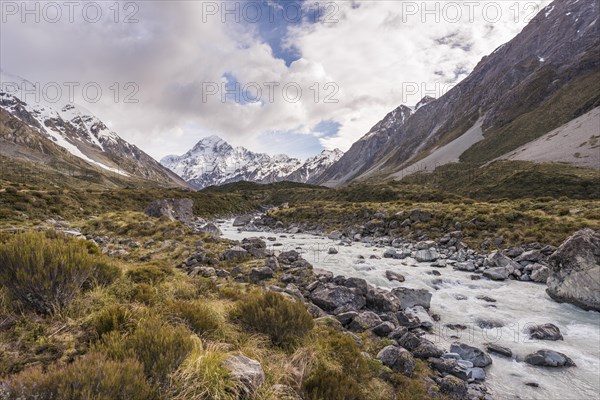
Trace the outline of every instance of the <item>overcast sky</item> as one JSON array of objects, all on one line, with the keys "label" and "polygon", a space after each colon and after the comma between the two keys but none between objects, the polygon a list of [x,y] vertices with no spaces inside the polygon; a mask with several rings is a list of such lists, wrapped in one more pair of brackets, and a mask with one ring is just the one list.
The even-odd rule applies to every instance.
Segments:
[{"label": "overcast sky", "polygon": [[[324,148],[346,150],[391,110],[401,104],[414,105],[424,94],[438,97],[471,72],[481,58],[516,35],[549,1],[452,2],[352,1],[191,1],[71,2],[18,2],[3,1],[0,47],[0,68],[42,85],[55,82],[65,88],[60,101],[68,100],[67,81],[80,83],[74,90],[75,102],[92,111],[121,136],[159,160],[167,154],[183,154],[202,137],[215,134],[235,145],[270,154],[284,153],[302,158],[316,154]],[[96,87],[102,88],[102,96],[95,96]]]}]

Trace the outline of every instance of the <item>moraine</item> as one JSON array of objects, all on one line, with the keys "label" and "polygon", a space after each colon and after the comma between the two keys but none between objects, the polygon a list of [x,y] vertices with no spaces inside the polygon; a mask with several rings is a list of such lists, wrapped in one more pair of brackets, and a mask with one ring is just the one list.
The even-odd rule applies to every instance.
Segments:
[{"label": "moraine", "polygon": [[[386,248],[356,242],[349,246],[340,246],[339,241],[316,235],[241,231],[229,220],[219,224],[224,237],[233,240],[261,236],[276,237],[276,241],[267,242],[276,253],[288,250],[296,250],[316,268],[330,271],[336,275],[363,278],[373,285],[383,288],[404,287],[429,290],[432,294],[430,313],[441,317],[427,337],[439,347],[449,352],[452,343],[457,340],[485,350],[487,342],[512,349],[512,358],[490,353],[493,363],[486,369],[487,377],[485,382],[495,399],[581,399],[596,398],[600,390],[598,378],[600,371],[600,313],[579,309],[575,305],[555,303],[545,292],[546,285],[512,280],[494,281],[485,279],[471,280],[470,273],[455,270],[451,267],[437,268],[426,262],[418,262],[411,258],[400,260],[382,257]],[[531,366],[523,361],[525,356],[541,349],[550,349],[567,355],[576,363],[576,367],[558,369]],[[531,340],[524,331],[529,325],[551,323],[559,327],[565,340],[559,341]],[[406,280],[402,283],[388,281],[385,274],[388,270],[402,274]],[[466,330],[450,330],[446,324],[459,324],[467,326]],[[482,322],[503,326],[498,328],[481,329]],[[328,254],[331,247],[337,249],[337,254]],[[497,301],[484,301],[484,295]],[[440,276],[428,274],[432,271],[440,272]],[[370,259],[371,254],[382,258]]]}]

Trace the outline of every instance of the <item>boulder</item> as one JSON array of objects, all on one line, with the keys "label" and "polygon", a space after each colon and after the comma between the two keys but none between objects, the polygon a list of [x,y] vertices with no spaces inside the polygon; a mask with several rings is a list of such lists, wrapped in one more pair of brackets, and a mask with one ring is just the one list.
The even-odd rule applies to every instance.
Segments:
[{"label": "boulder", "polygon": [[332,247],[331,246],[328,250],[328,254],[331,255],[338,254],[338,250],[336,248]]},{"label": "boulder", "polygon": [[551,350],[546,349],[542,349],[530,354],[525,357],[525,361],[529,364],[537,366],[556,367],[565,367],[576,366],[574,362],[570,358],[564,354]]},{"label": "boulder", "polygon": [[239,246],[234,246],[222,253],[222,259],[227,261],[228,260],[232,260],[242,258],[248,256],[248,252],[243,248]]},{"label": "boulder", "polygon": [[405,349],[396,346],[390,345],[385,347],[377,354],[376,358],[385,365],[389,367],[393,370],[402,374],[408,377],[412,377],[416,364],[414,359],[410,352]]},{"label": "boulder", "polygon": [[468,369],[458,363],[459,360],[453,359],[430,358],[431,367],[436,370],[445,374],[449,374],[462,380],[467,380],[468,378],[467,373]]},{"label": "boulder", "polygon": [[409,314],[413,314],[420,322],[420,326],[425,329],[429,330],[434,327],[434,322],[425,309],[421,306],[415,306],[404,311]]},{"label": "boulder", "polygon": [[499,354],[506,357],[512,357],[512,353],[511,349],[492,343],[488,343],[486,346],[487,351],[491,353]]},{"label": "boulder", "polygon": [[584,229],[577,232],[567,239],[549,258],[550,275],[547,281],[547,292],[555,301],[571,303],[584,309],[600,311],[600,232],[589,229]]},{"label": "boulder", "polygon": [[235,218],[233,222],[233,226],[237,226],[236,227],[248,225],[252,220],[253,219],[252,215],[240,215]]},{"label": "boulder", "polygon": [[499,281],[508,279],[508,278],[511,273],[507,268],[501,267],[494,267],[496,268],[491,268],[487,269],[483,272],[483,276],[484,276],[492,280],[496,280]]},{"label": "boulder", "polygon": [[560,330],[556,325],[549,323],[545,324],[535,325],[528,327],[527,331],[531,339],[546,340],[556,341],[559,340],[563,340],[563,336],[560,332]]},{"label": "boulder", "polygon": [[425,308],[425,309],[429,309],[432,295],[430,292],[425,289],[414,289],[402,287],[392,289],[392,293],[400,300],[400,308],[403,309],[410,308],[416,306],[421,306]]},{"label": "boulder", "polygon": [[223,366],[229,371],[229,375],[231,379],[240,383],[242,388],[246,393],[250,394],[254,392],[262,385],[265,380],[265,375],[261,365],[259,362],[244,356],[234,355],[227,358],[223,361]]},{"label": "boulder", "polygon": [[350,288],[342,286],[338,286],[320,285],[310,293],[310,298],[313,303],[326,311],[331,312],[338,311],[337,313],[348,311],[357,311],[363,308],[366,304],[366,298],[355,288]]},{"label": "boulder", "polygon": [[488,354],[481,350],[475,347],[462,343],[457,342],[452,344],[450,350],[451,352],[459,354],[463,360],[472,362],[474,367],[485,367],[491,364],[492,360]]},{"label": "boulder", "polygon": [[507,277],[520,267],[516,262],[512,260],[498,251],[493,251],[484,261],[484,267],[487,268],[483,275],[490,279],[495,280],[504,280],[509,278]]},{"label": "boulder", "polygon": [[400,273],[388,270],[385,273],[386,278],[390,281],[404,282],[405,281],[405,277],[401,274]]},{"label": "boulder", "polygon": [[189,199],[163,199],[159,200],[152,201],[145,209],[144,212],[149,216],[159,218],[165,216],[172,221],[178,221],[189,227],[192,227],[195,219],[193,212],[193,200]]},{"label": "boulder", "polygon": [[452,399],[458,399],[462,400],[467,398],[468,386],[466,382],[452,375],[448,375],[441,379],[439,386],[441,393],[446,395]]},{"label": "boulder", "polygon": [[250,273],[250,280],[254,282],[258,282],[264,280],[272,278],[274,275],[274,273],[272,269],[266,266],[258,268],[253,268]]},{"label": "boulder", "polygon": [[419,250],[415,253],[415,257],[414,258],[419,262],[431,262],[436,261],[439,257],[439,253],[434,248],[430,249]]},{"label": "boulder", "polygon": [[433,357],[440,357],[444,352],[443,350],[438,348],[434,343],[424,338],[420,338],[420,342],[418,346],[413,350],[413,355],[418,358],[425,359]]},{"label": "boulder", "polygon": [[371,311],[360,312],[349,324],[347,328],[354,332],[360,333],[373,328],[381,324],[382,322],[381,318],[378,315]]},{"label": "boulder", "polygon": [[382,337],[386,337],[395,330],[395,326],[393,323],[388,321],[385,321],[380,324],[372,328],[373,333],[378,336]]},{"label": "boulder", "polygon": [[290,264],[300,259],[300,255],[297,251],[293,250],[289,250],[291,251],[286,251],[279,254],[278,259],[280,263],[285,264]]},{"label": "boulder", "polygon": [[219,227],[212,223],[207,224],[201,228],[199,230],[200,233],[205,233],[209,235],[214,237],[218,237],[222,235],[222,232]]},{"label": "boulder", "polygon": [[329,239],[334,240],[340,240],[343,235],[343,233],[339,231],[332,231],[328,236]]},{"label": "boulder", "polygon": [[367,308],[380,312],[396,312],[400,309],[401,303],[400,299],[392,293],[383,289],[377,288],[370,288],[367,293],[366,298],[366,304]]},{"label": "boulder", "polygon": [[546,283],[550,275],[550,269],[547,267],[543,265],[539,264],[533,264],[539,267],[536,268],[531,270],[530,277],[534,282],[542,283]]},{"label": "boulder", "polygon": [[467,371],[467,375],[469,379],[470,380],[481,381],[485,380],[486,377],[485,370],[479,367],[472,367],[474,368],[469,368]]}]

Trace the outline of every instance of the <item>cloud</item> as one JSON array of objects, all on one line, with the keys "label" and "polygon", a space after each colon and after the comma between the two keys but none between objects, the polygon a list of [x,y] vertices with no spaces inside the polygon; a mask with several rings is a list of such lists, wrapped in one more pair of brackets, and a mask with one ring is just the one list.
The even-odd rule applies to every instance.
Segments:
[{"label": "cloud", "polygon": [[[305,19],[288,21],[281,17],[286,8],[280,1],[272,8],[275,19],[265,13],[258,23],[235,19],[235,15],[212,14],[212,5],[222,12],[224,2],[145,1],[120,3],[119,23],[115,21],[112,3],[102,3],[103,19],[92,24],[76,12],[73,24],[64,17],[56,23],[27,21],[23,24],[19,15],[3,15],[0,67],[37,82],[99,82],[104,94],[99,102],[83,105],[105,120],[123,137],[158,158],[170,153],[183,153],[204,135],[217,134],[234,144],[273,154],[286,150],[295,155],[306,155],[306,150],[284,143],[285,133],[290,133],[290,143],[310,143],[310,149],[316,152],[315,139],[324,147],[346,149],[392,109],[402,103],[415,104],[424,94],[439,94],[467,75],[481,58],[518,33],[534,9],[509,10],[510,4],[501,1],[502,19],[492,23],[492,5],[483,14],[486,2],[474,9],[472,20],[461,2],[462,17],[454,23],[451,8],[443,9],[445,2],[401,2],[385,1],[321,2],[317,9],[314,2],[304,2]],[[222,102],[221,93],[209,95],[225,81],[224,77],[231,77],[251,91],[260,88],[260,102]],[[124,87],[126,82],[134,82],[140,90],[133,96],[139,103],[123,103],[123,97],[133,91]],[[439,4],[437,14],[409,7],[425,4]],[[337,128],[327,135],[317,129],[324,120]],[[138,23],[123,23],[123,17],[132,12]],[[115,101],[115,87],[119,88],[119,100]],[[280,49],[294,49],[287,56]],[[279,132],[277,141],[267,140]],[[299,135],[308,135],[307,140],[298,140]],[[416,92],[409,97],[407,87]],[[247,2],[238,3],[241,11]]]}]

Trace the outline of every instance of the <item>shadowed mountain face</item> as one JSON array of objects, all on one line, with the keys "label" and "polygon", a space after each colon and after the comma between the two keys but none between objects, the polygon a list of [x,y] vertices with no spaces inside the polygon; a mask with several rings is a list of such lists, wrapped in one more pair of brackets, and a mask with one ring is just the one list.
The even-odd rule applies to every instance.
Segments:
[{"label": "shadowed mountain face", "polygon": [[50,105],[38,103],[28,104],[12,94],[0,90],[0,108],[2,120],[2,155],[7,157],[45,165],[56,161],[65,165],[73,163],[73,156],[78,159],[74,164],[78,167],[83,166],[84,170],[95,171],[100,175],[116,177],[130,185],[137,182],[162,186],[187,187],[186,183],[180,178],[137,147],[124,140],[108,128],[103,122],[88,111],[74,104],[69,104],[56,109]]},{"label": "shadowed mountain face", "polygon": [[201,189],[209,186],[241,181],[248,181],[262,183],[269,183],[281,181],[289,181],[307,183],[323,173],[326,169],[341,157],[343,153],[337,149],[332,151],[326,150],[304,162],[283,154],[274,156],[261,153],[255,153],[243,147],[234,147],[217,136],[213,135],[202,139],[189,151],[182,156],[170,155],[161,160],[162,165],[172,170],[197,189]]},{"label": "shadowed mountain face", "polygon": [[314,182],[333,186],[373,176],[387,177],[409,166],[418,167],[418,163],[435,150],[455,140],[472,129],[476,123],[480,124],[483,135],[457,156],[460,161],[476,165],[480,165],[507,154],[600,105],[600,46],[598,1],[593,0],[556,1],[544,9],[513,39],[482,59],[470,75],[439,99],[433,101],[429,99],[413,112],[407,107],[401,106],[389,114],[346,152],[342,158],[328,169]]}]

